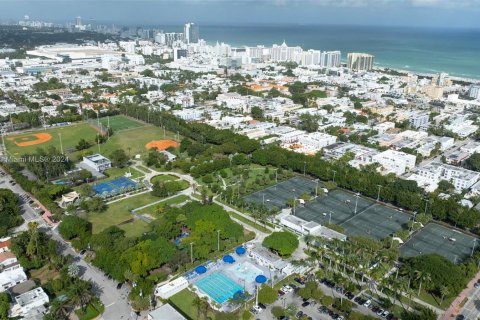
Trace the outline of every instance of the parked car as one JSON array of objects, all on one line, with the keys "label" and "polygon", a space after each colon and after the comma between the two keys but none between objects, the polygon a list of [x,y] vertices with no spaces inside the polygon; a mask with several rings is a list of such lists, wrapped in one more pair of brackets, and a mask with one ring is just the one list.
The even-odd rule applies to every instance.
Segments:
[{"label": "parked car", "polygon": [[296,318],[298,319],[302,317],[303,315],[303,310],[302,312],[301,310],[296,313]]},{"label": "parked car", "polygon": [[363,302],[363,306],[369,308],[367,307],[371,306],[371,300],[367,300],[364,304]]},{"label": "parked car", "polygon": [[352,300],[354,298],[354,294],[350,292],[346,292],[345,295],[349,300]]},{"label": "parked car", "polygon": [[302,307],[306,307],[310,305],[310,302],[306,301],[302,303]]},{"label": "parked car", "polygon": [[116,288],[118,289],[116,290],[120,290],[122,288],[123,284],[124,283],[118,283]]},{"label": "parked car", "polygon": [[280,295],[281,296],[285,295],[285,291],[284,293],[280,288],[278,291],[279,296]]},{"label": "parked car", "polygon": [[266,308],[266,306],[262,303],[258,303],[258,305],[261,309],[265,310]]}]

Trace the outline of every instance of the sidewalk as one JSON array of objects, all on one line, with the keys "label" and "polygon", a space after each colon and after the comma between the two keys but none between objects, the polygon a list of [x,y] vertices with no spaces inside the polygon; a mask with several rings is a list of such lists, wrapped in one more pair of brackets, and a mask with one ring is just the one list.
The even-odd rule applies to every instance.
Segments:
[{"label": "sidewalk", "polygon": [[480,279],[480,270],[473,279],[469,282],[467,286],[457,297],[452,303],[448,309],[445,312],[439,319],[440,320],[446,320],[451,319],[460,313],[460,305],[464,299],[466,299],[470,294],[474,288],[474,284]]}]

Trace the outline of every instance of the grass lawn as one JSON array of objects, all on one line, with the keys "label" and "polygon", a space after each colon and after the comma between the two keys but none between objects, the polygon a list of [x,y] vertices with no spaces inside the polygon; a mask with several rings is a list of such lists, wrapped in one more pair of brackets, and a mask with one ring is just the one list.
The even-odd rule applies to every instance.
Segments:
[{"label": "grass lawn", "polygon": [[152,196],[149,192],[143,194],[137,195],[109,204],[107,209],[105,212],[97,213],[89,213],[87,218],[92,224],[93,229],[93,233],[98,233],[110,226],[119,224],[133,218],[132,213],[131,215],[130,210],[137,208],[156,201],[160,200],[160,198]]},{"label": "grass lawn", "polygon": [[[118,149],[123,149],[127,154],[132,157],[137,154],[142,154],[147,151],[145,147],[147,143],[155,140],[170,139],[175,139],[176,134],[166,131],[165,139],[161,128],[150,125],[145,125],[145,126],[138,128],[116,132],[108,141],[100,146],[100,153],[108,157],[109,157],[112,152]],[[98,153],[98,146],[96,145],[80,152],[76,152],[72,157],[81,158],[83,154]]]},{"label": "grass lawn", "polygon": [[50,271],[48,264],[42,267],[42,268],[30,271],[30,277],[33,279],[39,279],[37,280],[41,283],[39,284],[44,284],[48,282],[50,280],[55,279],[60,277],[59,273],[52,268]]},{"label": "grass lawn", "polygon": [[142,127],[146,125],[145,124],[122,115],[116,115],[118,116],[104,117],[99,119],[100,124],[105,128],[107,128],[109,124],[112,129],[113,129],[114,133],[123,130]]},{"label": "grass lawn", "polygon": [[139,168],[143,171],[148,173],[152,171],[148,168],[144,166],[140,165],[137,167]]},{"label": "grass lawn", "polygon": [[248,219],[233,212],[229,212],[231,211],[227,212],[234,218],[240,221],[241,221],[255,229],[262,231],[266,233],[271,233],[271,231],[258,223],[255,223],[255,222]]},{"label": "grass lawn", "polygon": [[420,294],[420,296],[414,296],[428,303],[433,306],[434,306],[443,310],[447,309],[456,297],[445,298],[442,304],[441,299],[436,297],[429,293],[423,290],[422,290]]},{"label": "grass lawn", "polygon": [[155,217],[155,212],[158,207],[164,207],[168,205],[173,205],[182,203],[190,199],[188,196],[182,195],[180,195],[164,201],[163,201],[159,203],[143,209],[136,212],[138,214],[148,214],[152,216],[153,217]]},{"label": "grass lawn", "polygon": [[109,178],[101,180],[101,182],[109,180],[123,176],[125,176],[125,173],[129,172],[133,175],[129,178],[133,178],[132,179],[144,176],[144,174],[137,170],[133,168],[126,167],[124,168],[111,168],[106,170],[105,172],[108,177]]},{"label": "grass lawn", "polygon": [[160,175],[154,176],[151,180],[151,182],[152,184],[156,182],[174,181],[178,179],[178,177],[171,175],[167,175],[168,174],[164,175]]},{"label": "grass lawn", "polygon": [[[5,141],[6,147],[9,153],[14,156],[35,152],[38,147],[45,148],[53,146],[60,150],[60,133],[64,151],[68,153],[69,149],[75,148],[79,140],[84,139],[88,141],[94,141],[98,131],[93,128],[87,123],[79,123],[77,124],[44,130],[39,130],[17,135],[10,135],[5,137]],[[23,140],[35,140],[33,134],[37,133],[45,133],[51,135],[51,139],[50,140],[40,144],[28,146],[17,146],[14,141],[19,142]]]},{"label": "grass lawn", "polygon": [[[196,296],[196,294],[192,292],[187,289],[184,289],[170,298],[170,301],[173,305],[190,319],[202,320],[207,319],[200,313],[198,315],[197,310],[193,303]],[[214,319],[215,312],[209,310],[208,317]]]},{"label": "grass lawn", "polygon": [[125,236],[128,237],[138,237],[142,235],[145,232],[149,230],[148,223],[147,223],[142,220],[134,220],[136,221],[130,223],[124,224],[119,226],[119,228],[125,231]]},{"label": "grass lawn", "polygon": [[90,320],[95,318],[100,315],[104,311],[104,307],[102,303],[100,302],[92,302],[94,303],[90,303],[86,308],[84,313],[81,309],[76,310],[75,313],[78,316],[79,320]]}]

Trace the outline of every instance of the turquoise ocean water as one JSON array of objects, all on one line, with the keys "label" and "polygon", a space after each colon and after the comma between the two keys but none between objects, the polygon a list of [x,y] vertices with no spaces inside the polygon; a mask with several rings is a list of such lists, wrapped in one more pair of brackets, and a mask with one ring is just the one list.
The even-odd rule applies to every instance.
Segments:
[{"label": "turquoise ocean water", "polygon": [[236,46],[245,45],[251,46],[259,44],[269,46],[275,43],[280,45],[284,39],[289,46],[301,46],[305,49],[336,50],[342,50],[342,59],[346,60],[346,52],[367,52],[375,55],[375,65],[426,73],[446,72],[452,75],[460,77],[480,79],[480,30],[415,28],[401,27],[332,26],[307,26],[291,25],[269,26],[200,26],[201,37],[211,44],[216,41],[225,42]]}]

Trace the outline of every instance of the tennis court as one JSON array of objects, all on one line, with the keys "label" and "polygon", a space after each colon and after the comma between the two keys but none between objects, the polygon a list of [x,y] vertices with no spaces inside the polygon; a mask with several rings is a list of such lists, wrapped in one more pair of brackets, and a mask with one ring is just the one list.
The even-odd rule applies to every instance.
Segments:
[{"label": "tennis court", "polygon": [[369,236],[379,240],[384,238],[405,227],[410,219],[410,215],[401,211],[388,207],[374,201],[343,190],[337,189],[319,197],[303,206],[297,207],[295,215],[307,221],[314,221],[323,225],[332,224],[336,224],[345,228],[347,235],[360,235]]},{"label": "tennis court", "polygon": [[470,255],[474,246],[477,247],[478,243],[474,243],[476,238],[451,228],[446,227],[435,223],[429,223],[412,237],[404,244],[400,248],[400,253],[401,257],[406,258],[420,255],[436,253],[446,258],[455,263],[460,263],[467,259]]},{"label": "tennis court", "polygon": [[[263,203],[266,207],[270,209],[274,207],[281,209],[286,207],[286,202],[290,199],[298,198],[301,194],[305,193],[314,194],[317,183],[312,180],[297,176],[279,183],[275,185],[248,195],[244,197],[246,202],[252,202],[261,204]],[[320,183],[319,187],[323,186]]]},{"label": "tennis court", "polygon": [[137,184],[131,180],[125,177],[121,177],[116,179],[94,185],[92,188],[95,192],[96,193],[100,195],[104,194],[111,193],[119,192],[126,189],[133,188],[137,187]]}]

